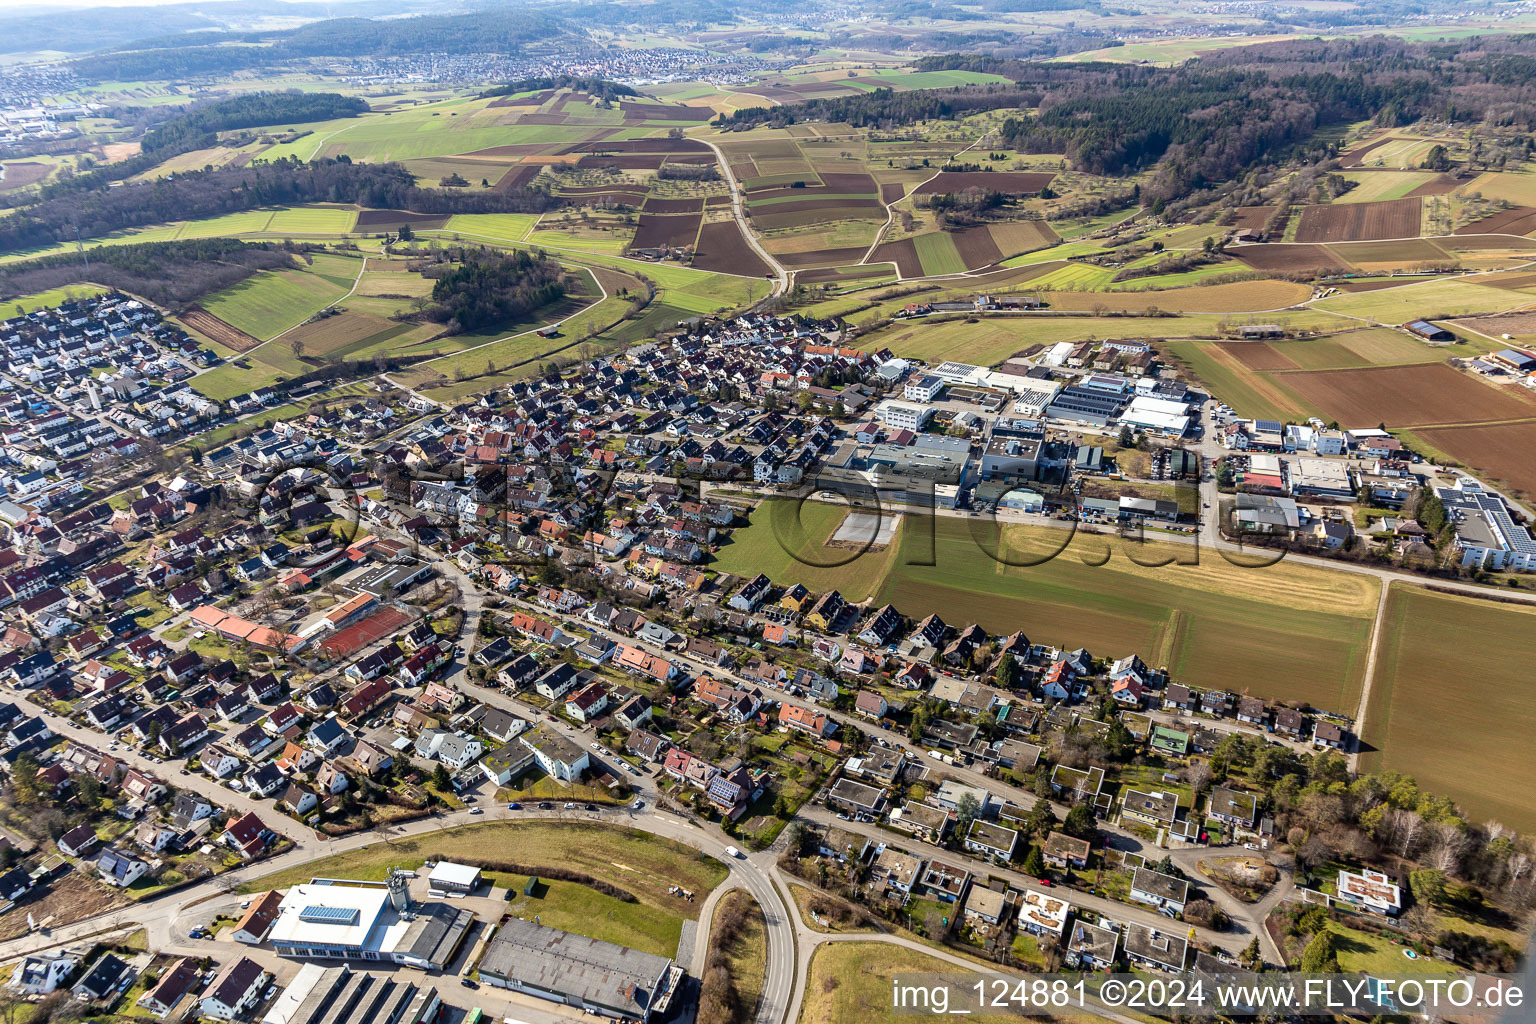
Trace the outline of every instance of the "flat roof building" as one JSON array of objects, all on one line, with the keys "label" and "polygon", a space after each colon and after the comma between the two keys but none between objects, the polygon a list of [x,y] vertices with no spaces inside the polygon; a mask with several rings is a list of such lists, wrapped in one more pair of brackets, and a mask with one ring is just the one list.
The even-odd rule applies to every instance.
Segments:
[{"label": "flat roof building", "polygon": [[444,861],[439,861],[428,876],[430,888],[437,892],[468,893],[472,892],[479,886],[481,879],[481,870],[476,867]]},{"label": "flat roof building", "polygon": [[280,904],[278,918],[267,937],[279,955],[391,962],[433,970],[441,970],[457,952],[474,917],[472,912],[432,901],[412,903],[404,897],[404,878],[389,883],[319,878],[290,888]]},{"label": "flat roof building", "polygon": [[664,1014],[684,973],[668,958],[593,939],[516,918],[507,919],[488,945],[479,965],[480,978],[488,984],[586,1010],[590,1010],[628,1020],[647,1021],[655,1014]]}]

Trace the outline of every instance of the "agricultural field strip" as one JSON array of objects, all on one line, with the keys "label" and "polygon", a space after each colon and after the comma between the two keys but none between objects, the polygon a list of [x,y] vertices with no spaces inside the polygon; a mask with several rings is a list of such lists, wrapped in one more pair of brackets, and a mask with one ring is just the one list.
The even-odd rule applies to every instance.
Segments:
[{"label": "agricultural field strip", "polygon": [[320,312],[333,307],[352,296],[361,282],[368,263],[368,257],[363,257],[356,277],[350,289],[343,295],[332,301],[315,313],[307,315],[297,323],[283,330],[243,353],[244,356],[250,356],[266,345],[281,338],[302,326]]}]

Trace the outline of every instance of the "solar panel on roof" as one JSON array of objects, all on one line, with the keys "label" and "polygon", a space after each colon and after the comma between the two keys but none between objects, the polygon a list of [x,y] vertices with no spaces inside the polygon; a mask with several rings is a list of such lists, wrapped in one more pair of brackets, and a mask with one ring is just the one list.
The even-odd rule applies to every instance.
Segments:
[{"label": "solar panel on roof", "polygon": [[354,908],[319,905],[304,907],[300,912],[300,920],[310,923],[317,923],[343,925],[351,925],[358,919],[358,910]]}]

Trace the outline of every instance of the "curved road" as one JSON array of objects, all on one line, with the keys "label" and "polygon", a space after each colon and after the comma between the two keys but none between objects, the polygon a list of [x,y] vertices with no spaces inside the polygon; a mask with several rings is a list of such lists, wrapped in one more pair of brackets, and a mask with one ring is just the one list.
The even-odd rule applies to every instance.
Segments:
[{"label": "curved road", "polygon": [[747,243],[774,272],[775,282],[772,295],[781,295],[789,289],[789,273],[761,244],[751,227],[745,214],[742,189],[736,178],[727,158],[717,143],[710,139],[700,138],[714,153],[721,166],[731,194],[733,215]]}]

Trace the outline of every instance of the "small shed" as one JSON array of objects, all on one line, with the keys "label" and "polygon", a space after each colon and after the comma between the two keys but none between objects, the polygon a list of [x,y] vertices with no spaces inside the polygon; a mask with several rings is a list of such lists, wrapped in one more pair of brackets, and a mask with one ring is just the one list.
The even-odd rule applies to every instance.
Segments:
[{"label": "small shed", "polygon": [[473,892],[479,885],[481,880],[481,872],[479,868],[440,860],[433,868],[428,877],[430,889],[435,891],[465,894]]}]

